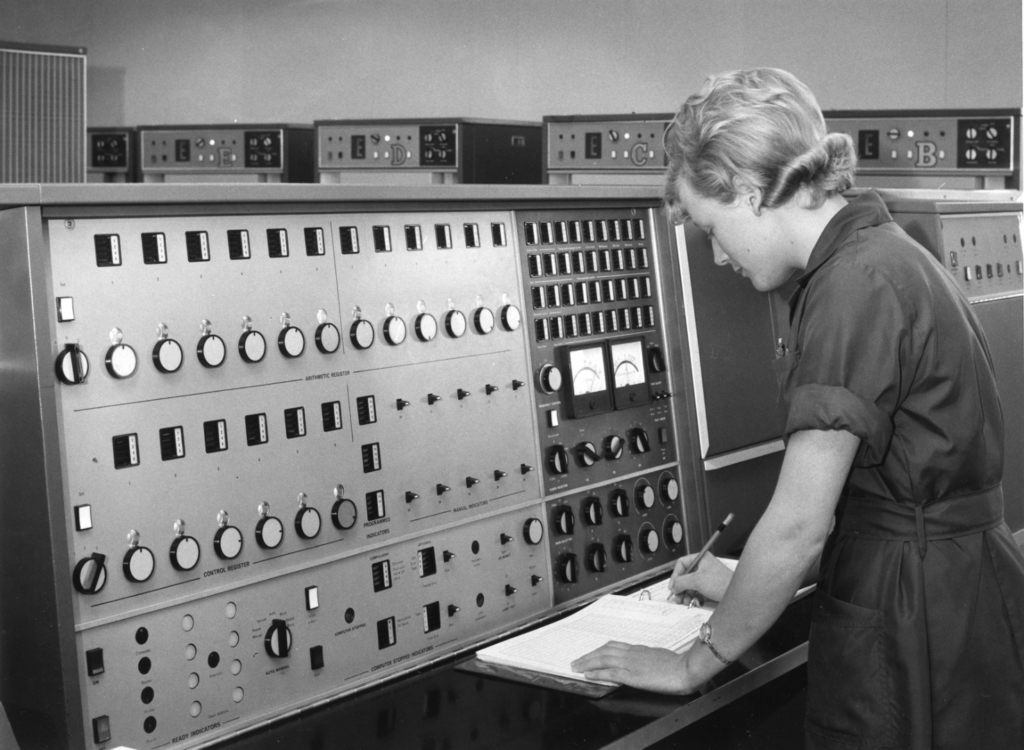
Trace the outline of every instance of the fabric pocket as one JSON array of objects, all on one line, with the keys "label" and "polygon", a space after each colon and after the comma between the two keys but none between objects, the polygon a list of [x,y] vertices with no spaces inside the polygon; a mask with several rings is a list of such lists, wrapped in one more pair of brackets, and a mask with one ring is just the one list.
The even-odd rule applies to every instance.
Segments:
[{"label": "fabric pocket", "polygon": [[807,707],[807,748],[869,747],[874,748],[895,747],[888,666],[884,653],[883,612],[834,599],[819,589],[816,593],[809,640]]}]

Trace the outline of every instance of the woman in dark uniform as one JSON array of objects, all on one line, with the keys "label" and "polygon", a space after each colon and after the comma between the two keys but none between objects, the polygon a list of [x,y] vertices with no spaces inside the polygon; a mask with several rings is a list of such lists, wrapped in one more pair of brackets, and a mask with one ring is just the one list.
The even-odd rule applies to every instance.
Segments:
[{"label": "woman in dark uniform", "polygon": [[709,234],[717,262],[745,275],[759,291],[772,290],[799,273],[797,289],[790,301],[791,330],[774,363],[784,400],[786,455],[772,500],[752,533],[734,575],[711,556],[693,574],[681,575],[689,557],[678,562],[671,586],[684,602],[692,591],[720,602],[699,640],[683,655],[613,642],[580,659],[573,667],[589,676],[664,692],[689,693],[742,654],[769,628],[820,559],[808,658],[807,746],[813,748],[1024,748],[1024,558],[1002,518],[1003,421],[987,343],[964,295],[941,265],[894,224],[880,198],[869,192],[849,203],[840,193],[851,185],[855,157],[849,136],[828,133],[813,94],[784,70],[760,69],[721,75],[687,100],[667,132],[667,206],[679,221],[689,219]]}]

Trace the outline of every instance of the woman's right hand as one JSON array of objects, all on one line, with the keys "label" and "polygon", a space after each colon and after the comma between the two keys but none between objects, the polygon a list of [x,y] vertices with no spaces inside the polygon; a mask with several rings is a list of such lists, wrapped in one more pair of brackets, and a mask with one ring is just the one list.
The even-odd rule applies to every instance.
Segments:
[{"label": "woman's right hand", "polygon": [[708,553],[704,557],[695,571],[684,575],[684,571],[696,557],[696,554],[685,556],[678,560],[672,574],[669,585],[673,601],[686,605],[698,599],[694,604],[698,605],[705,601],[721,601],[733,575],[733,571],[712,554]]}]

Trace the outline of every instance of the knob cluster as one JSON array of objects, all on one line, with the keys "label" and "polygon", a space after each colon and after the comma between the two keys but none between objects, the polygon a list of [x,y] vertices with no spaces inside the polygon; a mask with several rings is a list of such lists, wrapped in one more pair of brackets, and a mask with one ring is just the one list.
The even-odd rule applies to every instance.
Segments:
[{"label": "knob cluster", "polygon": [[[122,572],[127,580],[134,583],[143,583],[151,578],[157,567],[157,558],[149,547],[139,544],[137,532],[132,531],[129,537],[129,548],[122,560]],[[89,595],[99,593],[107,581],[106,555],[95,552],[77,561],[72,573],[72,584],[79,593]],[[176,533],[168,548],[168,559],[174,571],[187,572],[196,568],[202,556],[201,544],[196,537],[184,533],[184,523],[178,520],[175,525]],[[245,535],[239,527],[228,522],[227,514],[221,511],[219,524],[212,538],[212,548],[217,558],[227,561],[239,558],[245,546]],[[254,536],[258,547],[264,550],[273,550],[280,546],[288,533],[286,525],[279,517],[263,511],[261,506],[261,514],[254,527]],[[320,511],[302,503],[291,524],[296,535],[302,540],[312,540],[320,534],[322,525]],[[355,526],[358,513],[355,503],[339,494],[332,508],[331,521],[338,530],[348,530]]]},{"label": "knob cluster", "polygon": [[[79,343],[68,343],[57,355],[55,362],[55,373],[58,380],[66,385],[76,385],[86,382],[90,372],[89,358]],[[208,321],[204,321],[202,332],[195,345],[196,360],[204,368],[215,369],[223,366],[230,356],[230,348],[221,335],[214,333]],[[120,331],[115,329],[118,335],[115,342],[104,353],[105,370],[114,380],[128,379],[138,371],[139,357],[134,348],[121,340]],[[160,334],[151,351],[151,360],[158,373],[173,374],[182,369],[186,360],[185,350],[179,342],[167,335],[165,327],[160,326]],[[236,349],[240,359],[247,364],[256,364],[264,360],[269,348],[264,334],[252,328],[249,320],[237,342]],[[306,352],[306,336],[302,329],[289,323],[282,327],[277,337],[277,348],[284,359],[297,359]],[[337,326],[329,322],[321,322],[316,329],[314,339],[316,349],[324,354],[333,354],[340,348],[341,336]]]},{"label": "knob cluster", "polygon": [[557,444],[550,446],[547,453],[547,468],[550,473],[556,475],[565,475],[569,473],[572,463],[571,456],[575,458],[575,462],[581,469],[588,469],[603,461],[618,461],[625,455],[627,448],[633,455],[641,455],[649,452],[651,448],[649,434],[642,428],[635,428],[628,431],[626,439],[617,434],[608,435],[599,444],[588,440],[582,441],[573,446],[572,452],[563,445]]},{"label": "knob cluster", "polygon": [[[506,304],[500,308],[497,317],[491,309],[483,306],[477,308],[469,315],[457,309],[448,310],[440,319],[428,312],[419,312],[409,321],[396,314],[389,314],[379,326],[384,342],[390,346],[400,346],[410,338],[419,343],[430,343],[443,333],[449,339],[460,339],[471,331],[478,335],[488,335],[498,327],[507,332],[515,331],[521,326],[521,312],[514,304]],[[376,340],[376,329],[373,322],[360,316],[350,325],[349,336],[352,345],[359,350],[366,350],[372,347]]]}]

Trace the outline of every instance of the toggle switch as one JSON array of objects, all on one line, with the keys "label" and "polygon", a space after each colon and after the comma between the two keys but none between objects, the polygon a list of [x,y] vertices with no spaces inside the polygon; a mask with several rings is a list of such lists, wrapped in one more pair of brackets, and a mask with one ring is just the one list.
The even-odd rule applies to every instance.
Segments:
[{"label": "toggle switch", "polygon": [[399,398],[396,402],[397,409],[402,410],[406,407],[410,405],[409,401]]},{"label": "toggle switch", "polygon": [[506,596],[510,596],[516,593],[518,589],[509,584],[505,584],[505,592]]},{"label": "toggle switch", "polygon": [[409,503],[419,499],[419,495],[411,491],[406,491],[405,496],[406,502]]},{"label": "toggle switch", "polygon": [[453,616],[460,611],[459,607],[451,603],[448,607],[448,613],[449,617]]},{"label": "toggle switch", "polygon": [[438,496],[442,495],[450,490],[450,487],[440,483],[436,484],[436,491]]},{"label": "toggle switch", "polygon": [[443,551],[442,556],[444,562],[449,562],[456,557],[455,553],[445,550],[447,551]]},{"label": "toggle switch", "polygon": [[535,574],[531,576],[531,582],[534,587],[544,580],[541,576]]},{"label": "toggle switch", "polygon": [[526,384],[522,381],[518,380],[513,380],[512,383],[512,388],[513,390],[517,390],[525,385]]},{"label": "toggle switch", "polygon": [[521,464],[521,473],[524,475],[528,473],[533,471],[533,467],[528,465],[524,463],[525,464]]},{"label": "toggle switch", "polygon": [[486,395],[490,395],[498,390],[499,390],[498,386],[493,385],[488,383],[485,387],[485,391]]},{"label": "toggle switch", "polygon": [[442,400],[441,396],[431,393],[427,395],[428,405],[432,405],[438,401]]},{"label": "toggle switch", "polygon": [[500,536],[500,543],[503,545],[513,541],[514,538],[510,535],[503,533]]},{"label": "toggle switch", "polygon": [[478,479],[473,477],[467,476],[465,482],[466,480],[466,487],[471,488],[475,485],[481,481]]},{"label": "toggle switch", "polygon": [[507,476],[506,472],[499,470],[494,470],[494,478],[496,482],[503,478]]},{"label": "toggle switch", "polygon": [[457,396],[459,400],[461,400],[471,395],[469,391],[459,388],[457,391]]}]

